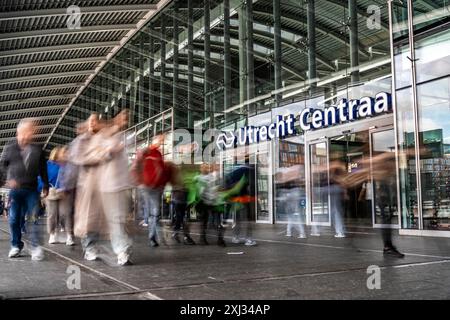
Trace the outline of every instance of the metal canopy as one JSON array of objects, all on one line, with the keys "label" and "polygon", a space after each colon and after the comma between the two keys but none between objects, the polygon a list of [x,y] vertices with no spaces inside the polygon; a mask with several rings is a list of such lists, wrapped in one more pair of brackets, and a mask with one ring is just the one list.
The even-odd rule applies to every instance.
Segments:
[{"label": "metal canopy", "polygon": [[[43,130],[39,140],[50,146],[67,143],[74,134],[75,126],[80,117],[87,117],[90,111],[84,104],[91,98],[83,93],[89,88],[98,95],[112,96],[118,87],[125,87],[124,79],[112,76],[102,69],[137,70],[135,75],[149,78],[133,62],[154,58],[154,73],[151,78],[159,88],[161,59],[160,52],[160,42],[163,37],[167,42],[165,81],[169,87],[174,75],[173,64],[173,23],[166,23],[164,38],[161,33],[159,12],[170,4],[172,0],[67,0],[57,1],[35,0],[9,0],[0,7],[0,151],[8,138],[15,136],[14,128],[18,120],[26,116],[37,116],[42,119]],[[317,72],[323,75],[332,74],[339,64],[345,64],[350,48],[347,26],[348,0],[316,0],[316,42]],[[281,37],[283,78],[287,84],[298,83],[308,78],[308,45],[306,0],[281,0]],[[358,48],[361,64],[370,61],[374,54],[389,57],[387,15],[382,15],[380,29],[370,30],[365,27],[369,14],[365,8],[374,4],[385,8],[386,0],[358,0],[356,11],[360,19]],[[274,36],[273,0],[253,0],[253,30],[254,58],[258,64],[274,62],[273,48]],[[192,87],[201,97],[204,87],[203,34],[200,28],[203,24],[203,0],[195,0],[191,19],[194,23],[193,48],[193,68],[195,76]],[[224,26],[222,0],[210,0],[211,16],[211,64],[217,74],[223,74],[223,32]],[[187,1],[179,1],[178,78],[180,87],[186,87],[188,65],[187,26],[188,18]],[[130,31],[143,25],[151,19],[154,26],[154,49],[151,53],[147,42],[144,50],[131,41],[124,45],[127,39],[131,39]],[[231,54],[234,62],[239,54],[239,26],[237,18],[237,9],[245,0],[231,0]],[[81,30],[69,30],[66,25],[68,17],[65,10],[71,5],[79,5],[81,9]],[[127,50],[131,59],[121,61],[113,55]],[[187,90],[179,90],[179,99],[186,101]],[[149,28],[143,28],[139,31],[149,38]],[[423,9],[433,1],[419,1]],[[172,8],[168,7],[167,15],[172,22]],[[230,69],[236,73],[240,68],[235,63]],[[104,88],[105,81],[112,87],[109,91]],[[112,104],[102,101],[101,105],[106,107]],[[148,85],[144,82],[138,86]]]},{"label": "metal canopy", "polygon": [[[143,20],[147,19],[158,10],[159,0],[98,0],[94,1],[76,0],[49,1],[43,0],[27,1],[23,0],[9,0],[0,2],[0,152],[8,141],[15,136],[15,128],[19,120],[26,117],[37,117],[41,123],[36,140],[45,144],[61,119],[64,112],[101,65],[105,63],[109,54],[120,47],[133,31],[140,27]],[[68,13],[68,8],[74,5],[80,8],[80,28],[71,28],[71,17]],[[68,134],[56,134],[57,143],[67,143],[72,135],[68,133],[74,128],[61,125],[61,129]],[[73,117],[67,116],[68,120],[77,121]]]}]

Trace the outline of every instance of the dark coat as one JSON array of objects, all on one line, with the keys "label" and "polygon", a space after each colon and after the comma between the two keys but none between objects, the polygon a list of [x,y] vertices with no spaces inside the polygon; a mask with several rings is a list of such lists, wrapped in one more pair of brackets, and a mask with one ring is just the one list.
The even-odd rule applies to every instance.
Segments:
[{"label": "dark coat", "polygon": [[47,166],[45,156],[41,146],[32,144],[28,146],[32,149],[31,150],[28,161],[28,166],[27,168],[21,153],[21,150],[16,139],[15,139],[6,146],[1,159],[1,167],[5,174],[5,180],[14,180],[19,184],[19,188],[34,190],[37,190],[38,186],[38,176],[41,176],[44,189],[48,189],[49,182],[48,181]]}]

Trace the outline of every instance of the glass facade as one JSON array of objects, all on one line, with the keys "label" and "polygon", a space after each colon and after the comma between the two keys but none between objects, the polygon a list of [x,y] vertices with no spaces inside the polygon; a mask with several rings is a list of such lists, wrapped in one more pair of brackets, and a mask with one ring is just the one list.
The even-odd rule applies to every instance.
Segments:
[{"label": "glass facade", "polygon": [[450,189],[449,144],[450,103],[449,98],[450,55],[448,50],[450,33],[448,29],[450,14],[447,1],[434,1],[428,5],[418,1],[409,1],[403,5],[392,4],[394,38],[394,72],[396,96],[396,105],[399,170],[399,182],[402,220],[401,224],[403,229],[437,230],[450,230],[449,215]]},{"label": "glass facade", "polygon": [[[360,166],[373,156],[386,152],[396,152],[397,176],[389,210],[393,213],[392,225],[405,229],[447,230],[449,226],[449,106],[450,34],[445,28],[448,18],[448,6],[445,1],[386,1],[351,0],[347,1],[235,0],[193,1],[170,1],[103,66],[78,98],[56,132],[73,127],[75,122],[86,118],[90,112],[97,112],[108,119],[125,107],[132,110],[129,134],[129,153],[131,159],[137,149],[149,143],[154,135],[179,129],[232,131],[247,125],[261,126],[277,122],[278,116],[295,115],[296,133],[290,137],[257,144],[253,155],[258,193],[255,218],[258,222],[287,222],[288,218],[283,201],[283,194],[289,184],[283,177],[283,173],[296,170],[295,181],[301,200],[301,215],[308,215],[307,223],[331,223],[328,187],[328,172],[323,170],[334,156],[352,166]],[[387,127],[380,130],[370,116],[340,124],[334,132],[332,126],[316,131],[319,142],[314,142],[300,126],[299,113],[306,108],[323,110],[342,101],[374,96],[381,92],[393,93],[394,113],[385,115]],[[344,209],[349,212],[365,211],[356,218],[372,219],[373,225],[383,225],[380,213],[386,209],[376,202],[358,203],[364,185],[360,183],[349,195]],[[178,151],[174,135],[168,135],[166,156],[173,159]],[[231,158],[222,155],[224,169]],[[369,184],[374,198],[377,192],[375,185]]]}]

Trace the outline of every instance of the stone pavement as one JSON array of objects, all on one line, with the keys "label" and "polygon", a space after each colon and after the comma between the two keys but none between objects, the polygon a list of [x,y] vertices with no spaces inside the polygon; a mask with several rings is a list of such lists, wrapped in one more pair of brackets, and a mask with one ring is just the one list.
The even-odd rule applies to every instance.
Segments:
[{"label": "stone pavement", "polygon": [[[306,239],[289,238],[285,236],[285,225],[255,225],[254,236],[259,245],[251,247],[231,243],[230,230],[226,234],[227,247],[223,248],[215,245],[214,231],[209,236],[210,246],[199,245],[191,246],[176,243],[171,237],[170,229],[166,226],[159,229],[165,240],[158,248],[150,248],[143,227],[134,237],[133,266],[119,267],[108,243],[101,244],[101,259],[92,262],[83,260],[81,246],[68,247],[63,244],[49,245],[47,235],[42,234],[46,255],[44,261],[34,261],[25,253],[17,259],[8,259],[9,242],[8,227],[5,219],[0,218],[0,298],[11,299],[204,299],[383,299],[450,299],[450,239],[440,238],[401,236],[396,235],[394,240],[400,250],[407,255],[404,259],[383,256],[379,230],[368,228],[351,228],[347,238],[335,239],[329,228],[323,228],[321,237],[310,237]],[[373,265],[380,267],[381,289],[370,290],[367,286],[368,267]],[[69,289],[66,282],[71,275],[67,271],[69,266],[77,266],[81,272],[80,289]],[[194,241],[199,238],[195,224],[192,228]],[[44,230],[45,221],[41,219],[39,229]]]}]

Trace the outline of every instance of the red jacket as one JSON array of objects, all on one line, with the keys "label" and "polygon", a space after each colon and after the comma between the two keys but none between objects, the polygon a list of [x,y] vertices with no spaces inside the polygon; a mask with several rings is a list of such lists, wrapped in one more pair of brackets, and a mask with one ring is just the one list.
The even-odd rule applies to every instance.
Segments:
[{"label": "red jacket", "polygon": [[143,185],[152,188],[163,188],[167,182],[169,177],[168,177],[165,166],[162,154],[156,147],[151,146],[138,152],[133,168],[132,172],[134,177],[136,181],[139,185]]}]

